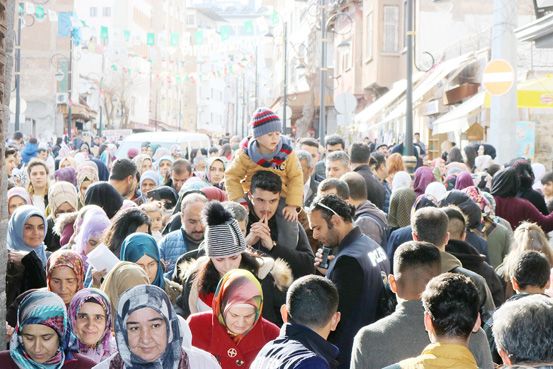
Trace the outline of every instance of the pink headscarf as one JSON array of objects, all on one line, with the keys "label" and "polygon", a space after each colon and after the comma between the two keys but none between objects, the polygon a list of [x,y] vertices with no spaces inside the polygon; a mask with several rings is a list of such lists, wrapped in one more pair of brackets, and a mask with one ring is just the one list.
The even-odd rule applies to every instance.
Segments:
[{"label": "pink headscarf", "polygon": [[17,196],[21,198],[26,201],[26,202],[29,206],[31,204],[31,200],[28,192],[25,188],[21,187],[14,187],[7,191],[7,198],[8,204],[12,197]]}]

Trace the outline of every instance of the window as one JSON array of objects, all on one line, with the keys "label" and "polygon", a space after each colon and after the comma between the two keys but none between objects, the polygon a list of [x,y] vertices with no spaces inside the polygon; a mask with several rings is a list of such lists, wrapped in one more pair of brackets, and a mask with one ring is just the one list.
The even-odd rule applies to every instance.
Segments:
[{"label": "window", "polygon": [[388,5],[383,7],[383,47],[382,51],[385,53],[397,53],[399,50],[399,7],[397,6]]},{"label": "window", "polygon": [[111,7],[104,7],[102,13],[103,17],[111,17]]},{"label": "window", "polygon": [[89,11],[90,17],[96,17],[97,15],[97,8],[95,7],[91,7]]},{"label": "window", "polygon": [[366,18],[365,45],[365,58],[368,59],[372,59],[373,55],[373,39],[374,35],[373,28],[373,14],[372,12],[367,14]]}]

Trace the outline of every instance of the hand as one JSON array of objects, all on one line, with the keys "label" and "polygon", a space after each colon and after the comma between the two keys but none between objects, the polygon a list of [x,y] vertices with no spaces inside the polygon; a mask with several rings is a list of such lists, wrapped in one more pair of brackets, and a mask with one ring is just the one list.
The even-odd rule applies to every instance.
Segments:
[{"label": "hand", "polygon": [[8,252],[8,261],[12,263],[18,264],[22,264],[21,263],[22,258],[26,256],[27,254],[26,252],[9,250],[11,251]]},{"label": "hand", "polygon": [[11,327],[6,321],[6,342],[9,342],[15,330],[13,327]]},{"label": "hand", "polygon": [[[317,269],[322,275],[326,275],[327,271],[327,269],[319,267],[319,266],[322,261],[322,255],[323,249],[321,248],[319,248],[316,253],[315,256],[314,264]],[[329,255],[328,258],[328,262],[331,263],[329,262],[335,258],[335,256],[333,255]]]},{"label": "hand", "polygon": [[285,219],[290,222],[297,221],[298,217],[298,213],[295,206],[289,205],[287,205],[283,210],[283,214]]},{"label": "hand", "polygon": [[106,270],[98,271],[94,270],[96,269],[92,269],[92,276],[93,286],[98,287],[101,285],[102,280],[107,273],[107,271]]},{"label": "hand", "polygon": [[[256,244],[259,240],[259,237],[251,228],[250,231],[248,234],[245,238],[246,243],[248,246],[252,246]],[[253,224],[252,227],[253,229]]]},{"label": "hand", "polygon": [[261,241],[263,247],[270,251],[274,247],[269,226],[268,224],[268,220],[265,216],[261,221],[254,223],[250,229],[250,233],[252,233],[257,236],[259,241]]}]

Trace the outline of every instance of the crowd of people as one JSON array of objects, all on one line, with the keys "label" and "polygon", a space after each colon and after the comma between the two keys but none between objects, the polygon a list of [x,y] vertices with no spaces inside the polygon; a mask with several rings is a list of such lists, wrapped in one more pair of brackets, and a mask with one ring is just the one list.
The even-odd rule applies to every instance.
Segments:
[{"label": "crowd of people", "polygon": [[190,152],[146,142],[116,158],[117,145],[99,138],[45,143],[17,132],[7,143],[4,166],[8,180],[7,211],[9,216],[6,298],[9,351],[0,352],[0,368],[194,369],[201,368],[391,369],[440,368],[553,368],[553,290],[551,284],[553,253],[547,234],[553,230],[553,173],[547,173],[544,165],[520,158],[499,164],[494,148],[488,144],[458,145],[446,143],[441,157],[430,159],[418,134],[414,136],[415,169],[403,157],[404,144],[388,145],[366,141],[347,143],[338,134],[325,137],[324,146],[311,137],[292,140],[282,134],[282,122],[270,109],[260,108],[251,117],[251,135]]}]

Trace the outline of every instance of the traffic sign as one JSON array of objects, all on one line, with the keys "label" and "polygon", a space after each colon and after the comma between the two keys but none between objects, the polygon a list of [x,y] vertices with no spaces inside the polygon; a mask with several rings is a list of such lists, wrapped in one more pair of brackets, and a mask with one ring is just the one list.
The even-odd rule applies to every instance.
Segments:
[{"label": "traffic sign", "polygon": [[489,62],[484,69],[482,80],[483,86],[488,93],[493,96],[500,96],[506,94],[513,86],[515,79],[515,74],[512,66],[508,61],[501,59],[494,59]]}]

